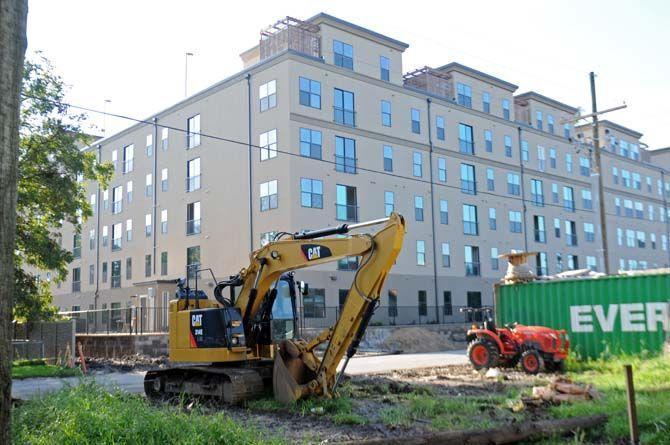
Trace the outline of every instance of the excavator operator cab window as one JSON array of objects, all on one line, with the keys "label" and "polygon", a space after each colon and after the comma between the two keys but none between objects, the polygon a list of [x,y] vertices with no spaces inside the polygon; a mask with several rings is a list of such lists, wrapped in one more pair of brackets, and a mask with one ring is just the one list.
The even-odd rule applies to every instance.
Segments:
[{"label": "excavator operator cab window", "polygon": [[295,335],[295,292],[293,288],[293,283],[281,278],[276,285],[277,293],[272,310],[272,339],[276,341],[284,339],[292,339]]}]

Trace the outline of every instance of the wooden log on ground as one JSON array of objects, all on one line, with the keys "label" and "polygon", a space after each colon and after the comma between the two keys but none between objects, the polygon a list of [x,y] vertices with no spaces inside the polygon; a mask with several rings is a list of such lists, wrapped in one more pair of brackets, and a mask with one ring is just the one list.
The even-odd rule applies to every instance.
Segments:
[{"label": "wooden log on ground", "polygon": [[560,419],[543,420],[532,422],[525,422],[484,430],[464,430],[433,433],[417,437],[374,438],[367,440],[359,440],[348,442],[342,442],[343,445],[380,445],[384,444],[399,445],[467,444],[465,445],[506,444],[516,443],[522,440],[565,434],[571,431],[593,428],[603,425],[607,420],[607,415],[601,415],[583,416]]}]

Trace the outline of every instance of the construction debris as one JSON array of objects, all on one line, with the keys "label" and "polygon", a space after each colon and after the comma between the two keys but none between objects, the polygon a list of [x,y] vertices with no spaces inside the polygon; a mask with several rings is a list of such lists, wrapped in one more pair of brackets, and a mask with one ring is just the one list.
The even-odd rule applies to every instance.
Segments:
[{"label": "construction debris", "polygon": [[599,394],[592,386],[576,384],[564,377],[560,377],[555,379],[546,386],[536,386],[532,388],[532,398],[538,400],[560,404],[561,403],[585,400],[593,400],[599,398]]}]

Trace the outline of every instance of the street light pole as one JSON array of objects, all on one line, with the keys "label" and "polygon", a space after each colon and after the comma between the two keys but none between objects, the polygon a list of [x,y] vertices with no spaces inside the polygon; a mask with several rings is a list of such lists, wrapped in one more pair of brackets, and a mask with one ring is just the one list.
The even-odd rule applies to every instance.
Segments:
[{"label": "street light pole", "polygon": [[189,52],[185,52],[185,72],[184,89],[184,93],[186,98],[188,95],[187,90],[188,92],[188,57],[194,55],[194,53]]},{"label": "street light pole", "polygon": [[103,135],[106,135],[106,126],[107,108],[107,104],[111,103],[111,101],[110,99],[106,99],[104,100],[103,109]]}]

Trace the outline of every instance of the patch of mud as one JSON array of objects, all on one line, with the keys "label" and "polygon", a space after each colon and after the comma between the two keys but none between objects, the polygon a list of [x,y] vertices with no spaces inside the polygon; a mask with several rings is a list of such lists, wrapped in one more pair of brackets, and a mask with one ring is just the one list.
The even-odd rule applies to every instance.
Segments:
[{"label": "patch of mud", "polygon": [[[98,373],[117,372],[142,371],[153,369],[161,369],[170,366],[167,356],[157,357],[152,357],[140,354],[135,355],[125,356],[118,358],[108,358],[86,357],[85,362],[87,367],[90,371]],[[75,363],[79,365],[79,360]]]},{"label": "patch of mud", "polygon": [[432,352],[449,350],[462,349],[466,347],[466,343],[450,340],[442,333],[418,327],[406,327],[394,330],[380,345],[381,349],[392,351],[402,351],[406,353],[411,353]]}]

